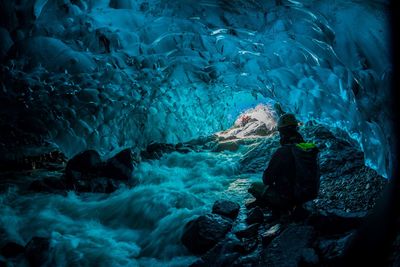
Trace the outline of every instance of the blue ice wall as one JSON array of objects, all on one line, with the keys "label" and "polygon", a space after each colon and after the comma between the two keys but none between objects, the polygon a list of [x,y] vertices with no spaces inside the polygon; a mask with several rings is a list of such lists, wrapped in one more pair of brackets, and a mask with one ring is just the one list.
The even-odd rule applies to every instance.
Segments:
[{"label": "blue ice wall", "polygon": [[50,114],[47,110],[58,110],[57,117],[46,117],[51,123],[46,137],[70,155],[86,148],[95,148],[105,153],[127,146],[143,146],[150,141],[177,142],[212,133],[229,127],[241,111],[262,102],[279,101],[286,111],[295,112],[302,121],[313,119],[330,126],[345,129],[365,152],[366,163],[385,176],[391,170],[391,145],[394,141],[391,128],[388,101],[392,66],[390,62],[388,17],[386,2],[354,1],[239,1],[186,0],[178,1],[154,0],[100,0],[56,1],[38,0],[27,2],[33,8],[32,29],[28,32],[22,32],[29,40],[14,44],[12,50],[17,55],[12,64],[24,69],[27,79],[45,80],[41,93],[32,100],[35,106],[43,106],[43,113]]}]

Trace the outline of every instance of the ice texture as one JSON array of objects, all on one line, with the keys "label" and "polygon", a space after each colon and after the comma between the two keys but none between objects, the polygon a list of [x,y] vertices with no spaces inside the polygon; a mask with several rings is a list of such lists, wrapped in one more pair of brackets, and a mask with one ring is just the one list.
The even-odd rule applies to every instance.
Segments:
[{"label": "ice texture", "polygon": [[[36,125],[44,139],[56,145],[69,156],[88,148],[95,148],[106,154],[121,148],[131,146],[143,147],[151,141],[176,143],[229,128],[241,112],[260,103],[280,102],[284,110],[296,114],[301,121],[315,120],[326,125],[343,129],[357,142],[365,153],[366,163],[387,177],[391,170],[393,137],[388,104],[392,67],[390,59],[387,1],[243,1],[184,0],[180,1],[150,0],[95,0],[61,1],[31,0],[18,7],[24,23],[8,14],[0,31],[3,40],[0,48],[0,58],[7,53],[7,67],[4,71],[12,83],[2,82],[3,95],[12,96],[14,102],[22,101],[26,109],[22,116]],[[16,8],[12,2],[4,10]]]}]

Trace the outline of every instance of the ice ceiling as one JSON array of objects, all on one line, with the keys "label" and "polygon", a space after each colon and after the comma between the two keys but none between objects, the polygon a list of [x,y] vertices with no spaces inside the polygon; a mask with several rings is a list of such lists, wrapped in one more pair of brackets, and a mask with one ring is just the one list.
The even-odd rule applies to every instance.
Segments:
[{"label": "ice ceiling", "polygon": [[3,84],[3,89],[18,95],[18,82],[23,81],[26,116],[31,116],[39,126],[41,133],[70,156],[86,148],[95,148],[105,153],[127,146],[143,146],[152,141],[175,143],[229,128],[240,112],[261,103],[281,103],[283,109],[295,113],[303,122],[312,119],[333,127],[343,128],[359,143],[366,155],[366,163],[385,176],[390,170],[392,136],[388,103],[392,67],[390,59],[388,18],[386,2],[360,1],[274,1],[240,0],[236,1],[188,0],[177,1],[159,0],[39,0],[35,1],[19,1],[22,5],[8,4],[18,10],[18,16],[12,17],[0,29],[2,40],[0,57],[8,59],[8,72],[14,85]]}]

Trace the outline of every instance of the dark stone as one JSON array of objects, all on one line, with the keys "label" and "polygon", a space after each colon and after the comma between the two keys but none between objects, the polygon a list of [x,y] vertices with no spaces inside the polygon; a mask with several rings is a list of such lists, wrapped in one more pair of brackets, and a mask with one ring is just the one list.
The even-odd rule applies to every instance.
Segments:
[{"label": "dark stone", "polygon": [[266,202],[264,202],[260,200],[258,200],[254,198],[255,199],[250,199],[246,201],[245,205],[246,209],[250,210],[251,209],[255,207],[257,207],[266,208],[267,206]]},{"label": "dark stone", "polygon": [[262,223],[264,220],[264,214],[261,208],[259,207],[253,207],[248,213],[246,220],[247,224],[252,225],[250,224],[258,223]]},{"label": "dark stone", "polygon": [[292,221],[296,221],[297,222],[306,220],[311,214],[311,212],[310,212],[306,209],[301,206],[296,206],[291,213],[290,218]]},{"label": "dark stone", "polygon": [[1,249],[1,255],[2,255],[6,258],[12,258],[16,257],[21,254],[23,254],[25,249],[24,246],[21,245],[14,242],[7,242]]},{"label": "dark stone", "polygon": [[319,262],[319,258],[317,254],[313,248],[306,248],[304,249],[303,249],[301,257],[299,266],[302,267],[311,267],[318,266]]},{"label": "dark stone", "polygon": [[202,254],[206,252],[214,246],[223,239],[232,226],[231,221],[224,218],[218,215],[214,214],[206,214],[208,215],[203,215],[187,223],[184,230],[181,240],[182,242],[189,251],[195,254]]},{"label": "dark stone", "polygon": [[253,198],[255,199],[248,199],[245,203],[245,204],[246,209],[251,209],[258,206],[258,204],[257,206],[258,203],[257,199]]},{"label": "dark stone", "polygon": [[34,181],[30,184],[28,189],[37,192],[45,192],[64,191],[68,189],[68,188],[64,181],[58,178],[45,178],[42,180],[36,180]]},{"label": "dark stone", "polygon": [[252,237],[250,238],[243,238],[239,246],[235,247],[235,251],[245,255],[248,254],[256,249],[259,243],[258,238],[256,237]]},{"label": "dark stone", "polygon": [[235,232],[235,234],[238,238],[242,239],[243,238],[252,238],[257,237],[258,232],[260,224],[258,223],[256,223],[251,225],[247,228],[246,229]]},{"label": "dark stone", "polygon": [[282,228],[281,224],[276,224],[268,229],[268,230],[261,234],[261,238],[263,246],[267,246],[271,241],[281,233],[282,229]]},{"label": "dark stone", "polygon": [[311,244],[314,237],[314,231],[312,227],[308,226],[296,225],[292,225],[282,232],[278,237],[274,238],[268,246],[262,253],[262,259],[265,266],[269,266],[273,267],[277,266],[282,267],[298,267],[302,258],[303,249],[310,247]]},{"label": "dark stone", "polygon": [[118,180],[124,180],[126,181],[132,179],[132,173],[134,168],[134,164],[138,160],[135,158],[132,150],[128,148],[118,153],[114,156],[106,161],[102,170],[102,174],[103,176]]},{"label": "dark stone", "polygon": [[232,264],[240,255],[237,251],[239,247],[243,245],[239,241],[231,239],[227,239],[220,242],[205,254],[202,256],[200,261],[196,262],[196,265],[192,266],[202,266],[206,267],[211,266],[231,266]]},{"label": "dark stone", "polygon": [[343,255],[354,233],[350,233],[338,239],[324,239],[320,240],[318,244],[318,249],[321,256],[322,254],[323,260],[326,263],[333,263],[336,261],[340,260],[340,259]]},{"label": "dark stone", "polygon": [[25,156],[13,158],[14,157],[8,158],[0,158],[0,169],[4,171],[13,171],[30,170],[30,171],[38,169],[58,170],[62,170],[65,166],[66,159],[65,155],[61,152],[57,151],[52,151],[52,152],[36,155]]},{"label": "dark stone", "polygon": [[259,253],[252,253],[252,254],[241,257],[236,260],[232,265],[232,267],[244,267],[242,266],[251,267],[256,267],[261,266],[260,263],[260,258],[258,254]]},{"label": "dark stone", "polygon": [[183,143],[178,143],[175,147],[175,148],[177,152],[185,154],[188,153],[192,152],[192,149],[187,145],[181,144]]},{"label": "dark stone", "polygon": [[88,179],[92,176],[97,174],[102,163],[100,156],[98,152],[94,150],[87,150],[76,155],[68,161],[66,167],[65,171],[66,177],[67,182],[72,183],[76,180],[83,179]]},{"label": "dark stone", "polygon": [[32,267],[46,266],[45,265],[49,257],[50,242],[48,238],[40,237],[34,237],[26,244],[25,249],[25,255],[28,261]]},{"label": "dark stone", "polygon": [[156,143],[152,143],[148,145],[145,150],[141,152],[141,157],[145,159],[157,159],[161,157],[164,153],[170,153],[176,150],[175,146],[171,144]]},{"label": "dark stone", "polygon": [[320,211],[311,215],[308,220],[308,224],[309,224],[315,227],[315,229],[323,234],[341,234],[359,227],[368,213],[364,211],[358,212],[347,212],[340,210],[334,209],[326,211]]},{"label": "dark stone", "polygon": [[107,178],[101,177],[99,178],[94,178],[90,180],[80,180],[75,182],[74,187],[73,189],[78,192],[82,192],[103,193],[111,193],[117,190],[119,185],[118,182]]},{"label": "dark stone", "polygon": [[214,204],[212,208],[212,213],[221,215],[222,216],[229,218],[233,220],[237,218],[240,208],[239,204],[236,203],[232,201],[226,200],[217,200]]}]

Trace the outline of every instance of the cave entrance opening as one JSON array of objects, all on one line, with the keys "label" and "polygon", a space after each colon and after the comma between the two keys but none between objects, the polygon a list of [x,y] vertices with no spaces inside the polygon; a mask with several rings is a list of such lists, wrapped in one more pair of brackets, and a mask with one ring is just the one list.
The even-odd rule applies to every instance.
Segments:
[{"label": "cave entrance opening", "polygon": [[221,141],[227,140],[244,139],[262,137],[267,137],[272,135],[276,130],[277,120],[277,116],[278,116],[273,108],[270,104],[266,104],[260,103],[254,107],[245,110],[239,114],[234,123],[233,126],[226,130],[215,133]]}]

